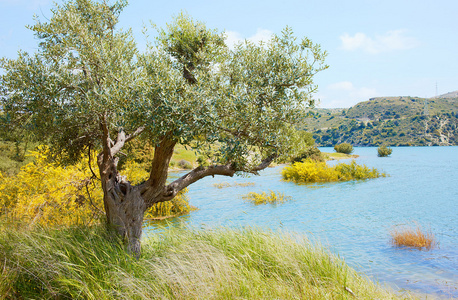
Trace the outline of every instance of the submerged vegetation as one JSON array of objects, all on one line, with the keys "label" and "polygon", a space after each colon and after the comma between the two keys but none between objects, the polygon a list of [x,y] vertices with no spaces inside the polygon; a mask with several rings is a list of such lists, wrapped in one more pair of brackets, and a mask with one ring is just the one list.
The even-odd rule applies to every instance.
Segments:
[{"label": "submerged vegetation", "polygon": [[352,145],[348,143],[342,143],[334,146],[334,150],[338,153],[351,154],[354,150]]},{"label": "submerged vegetation", "polygon": [[353,270],[342,261],[319,246],[312,245],[303,237],[280,233],[267,232],[256,229],[219,229],[204,231],[199,230],[166,228],[159,234],[152,234],[144,241],[141,257],[137,260],[124,251],[121,239],[109,234],[101,227],[71,227],[59,230],[39,227],[32,230],[24,230],[5,224],[0,229],[0,294],[7,299],[203,299],[350,299],[354,297],[361,299],[401,299],[396,295],[388,292]]},{"label": "submerged vegetation", "polygon": [[387,145],[383,145],[381,146],[377,149],[378,153],[378,157],[386,157],[392,154],[392,150],[391,148],[386,146]]},{"label": "submerged vegetation", "polygon": [[414,226],[408,226],[400,228],[396,228],[391,231],[391,242],[394,246],[399,247],[410,247],[420,249],[425,249],[429,250],[435,247],[437,243],[434,234],[430,231],[425,231],[417,224]]},{"label": "submerged vegetation", "polygon": [[340,163],[334,166],[330,166],[323,162],[317,162],[310,160],[304,160],[306,161],[294,163],[290,166],[285,167],[282,171],[283,180],[291,181],[298,183],[330,182],[340,181],[361,180],[381,177],[385,177],[387,175],[380,172],[374,168],[370,168],[365,165],[358,165],[354,160],[350,163]]},{"label": "submerged vegetation", "polygon": [[242,197],[246,200],[256,205],[265,204],[279,204],[288,201],[292,199],[292,197],[284,195],[283,193],[277,192],[270,190],[269,193],[264,192],[260,193],[252,192]]},{"label": "submerged vegetation", "polygon": [[227,182],[223,182],[221,183],[217,183],[213,184],[213,186],[219,189],[231,187],[244,187],[253,186],[256,184],[253,182],[243,182],[241,183],[235,182],[231,184]]}]

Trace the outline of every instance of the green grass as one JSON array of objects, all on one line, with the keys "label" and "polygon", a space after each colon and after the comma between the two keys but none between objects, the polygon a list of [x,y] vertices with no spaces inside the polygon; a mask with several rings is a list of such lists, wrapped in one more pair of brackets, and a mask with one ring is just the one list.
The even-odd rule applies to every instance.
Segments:
[{"label": "green grass", "polygon": [[15,142],[11,142],[0,140],[0,172],[7,176],[12,176],[18,173],[21,167],[32,161],[31,157],[26,155],[27,149],[33,149],[37,144],[30,145],[25,151],[24,149],[24,145],[20,145],[17,149]]},{"label": "green grass", "polygon": [[170,166],[171,168],[180,169],[179,162],[183,160],[184,160],[190,163],[192,167],[196,167],[198,166],[196,153],[189,147],[186,147],[182,145],[179,144],[175,147],[173,157],[172,155]]},{"label": "green grass", "polygon": [[116,238],[111,238],[102,227],[57,229],[36,228],[32,230],[20,230],[9,224],[0,227],[0,298],[7,299],[217,299],[400,299],[400,297],[383,289],[347,266],[343,261],[319,246],[313,245],[303,236],[252,229],[218,229],[203,231],[183,228],[165,229],[159,233],[150,233],[150,237],[143,241],[142,255],[138,261],[124,252],[122,243]]}]

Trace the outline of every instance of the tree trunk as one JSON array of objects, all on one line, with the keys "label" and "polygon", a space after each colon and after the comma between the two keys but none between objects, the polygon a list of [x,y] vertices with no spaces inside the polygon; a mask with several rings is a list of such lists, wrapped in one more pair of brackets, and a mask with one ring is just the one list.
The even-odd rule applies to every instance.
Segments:
[{"label": "tree trunk", "polygon": [[[220,175],[233,176],[237,171],[231,163],[224,165],[214,165],[206,167],[198,167],[182,177],[167,185],[168,168],[176,142],[166,136],[156,145],[149,179],[145,182],[137,186],[132,186],[126,178],[118,173],[117,168],[118,159],[116,155],[124,145],[128,141],[142,132],[144,128],[139,128],[133,134],[128,135],[122,130],[118,131],[116,142],[110,139],[106,116],[102,116],[100,125],[103,130],[103,150],[98,156],[98,163],[104,195],[104,205],[108,226],[112,228],[123,238],[127,245],[128,251],[139,258],[141,250],[141,241],[143,217],[146,209],[159,202],[172,200],[176,195],[180,191],[196,181],[208,176]],[[275,157],[271,156],[263,160],[260,165],[245,171],[255,174],[269,165]]]},{"label": "tree trunk", "polygon": [[102,188],[104,193],[104,205],[107,221],[107,225],[115,230],[123,238],[127,245],[128,251],[138,258],[141,251],[141,245],[140,241],[142,232],[142,228],[143,218],[146,207],[145,202],[140,193],[139,188],[130,184],[125,177],[121,176],[117,173],[116,164],[116,160],[110,160],[105,168],[103,168],[104,164],[98,166],[102,167],[100,171],[102,184]]},{"label": "tree trunk", "polygon": [[128,251],[138,257],[141,249],[140,242],[142,231],[142,226],[145,207],[144,201],[140,194],[138,188],[132,186],[127,182],[113,182],[110,180],[104,190],[104,203],[107,216],[107,222],[109,226],[114,228],[124,239],[126,242],[128,247]]}]

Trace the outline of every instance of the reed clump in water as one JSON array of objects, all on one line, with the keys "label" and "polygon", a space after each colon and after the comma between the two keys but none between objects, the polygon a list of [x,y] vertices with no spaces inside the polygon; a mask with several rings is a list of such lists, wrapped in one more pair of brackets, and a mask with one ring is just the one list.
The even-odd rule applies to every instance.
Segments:
[{"label": "reed clump in water", "polygon": [[248,194],[243,196],[243,198],[247,201],[251,202],[256,205],[265,204],[278,204],[283,203],[292,199],[292,197],[291,197],[279,192],[275,192],[269,189],[269,193],[263,192],[261,193],[251,192]]},{"label": "reed clump in water", "polygon": [[414,226],[408,226],[400,228],[396,228],[391,231],[391,241],[394,246],[399,247],[409,247],[421,249],[425,249],[429,250],[435,247],[437,243],[434,234],[430,231],[425,231],[417,224]]},{"label": "reed clump in water", "polygon": [[256,184],[253,182],[243,182],[241,183],[235,182],[232,184],[231,184],[227,182],[223,182],[221,183],[217,183],[213,184],[213,186],[219,189],[231,187],[244,187],[253,186]]}]

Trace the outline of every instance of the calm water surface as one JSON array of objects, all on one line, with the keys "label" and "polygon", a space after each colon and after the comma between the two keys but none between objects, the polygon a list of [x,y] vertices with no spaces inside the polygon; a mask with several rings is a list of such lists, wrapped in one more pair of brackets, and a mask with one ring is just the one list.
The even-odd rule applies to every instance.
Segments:
[{"label": "calm water surface", "polygon": [[[354,154],[360,155],[356,162],[387,172],[389,177],[363,181],[307,185],[298,185],[280,180],[282,166],[266,169],[258,176],[229,178],[225,177],[205,178],[189,187],[189,197],[192,205],[197,206],[199,210],[178,219],[197,227],[229,226],[233,227],[250,226],[274,229],[283,229],[308,235],[310,239],[319,241],[346,261],[349,265],[366,274],[372,278],[397,290],[405,289],[448,297],[458,297],[458,147],[407,147],[393,148],[393,154],[387,158],[377,158],[377,148],[355,148]],[[430,251],[394,248],[390,244],[390,231],[396,226],[415,222],[434,232],[440,246]],[[253,205],[244,201],[241,197],[251,191],[260,192],[270,190],[292,196],[293,200],[280,205]],[[254,186],[217,189],[214,183],[254,182]],[[333,152],[333,148],[320,148],[326,152]]]}]

